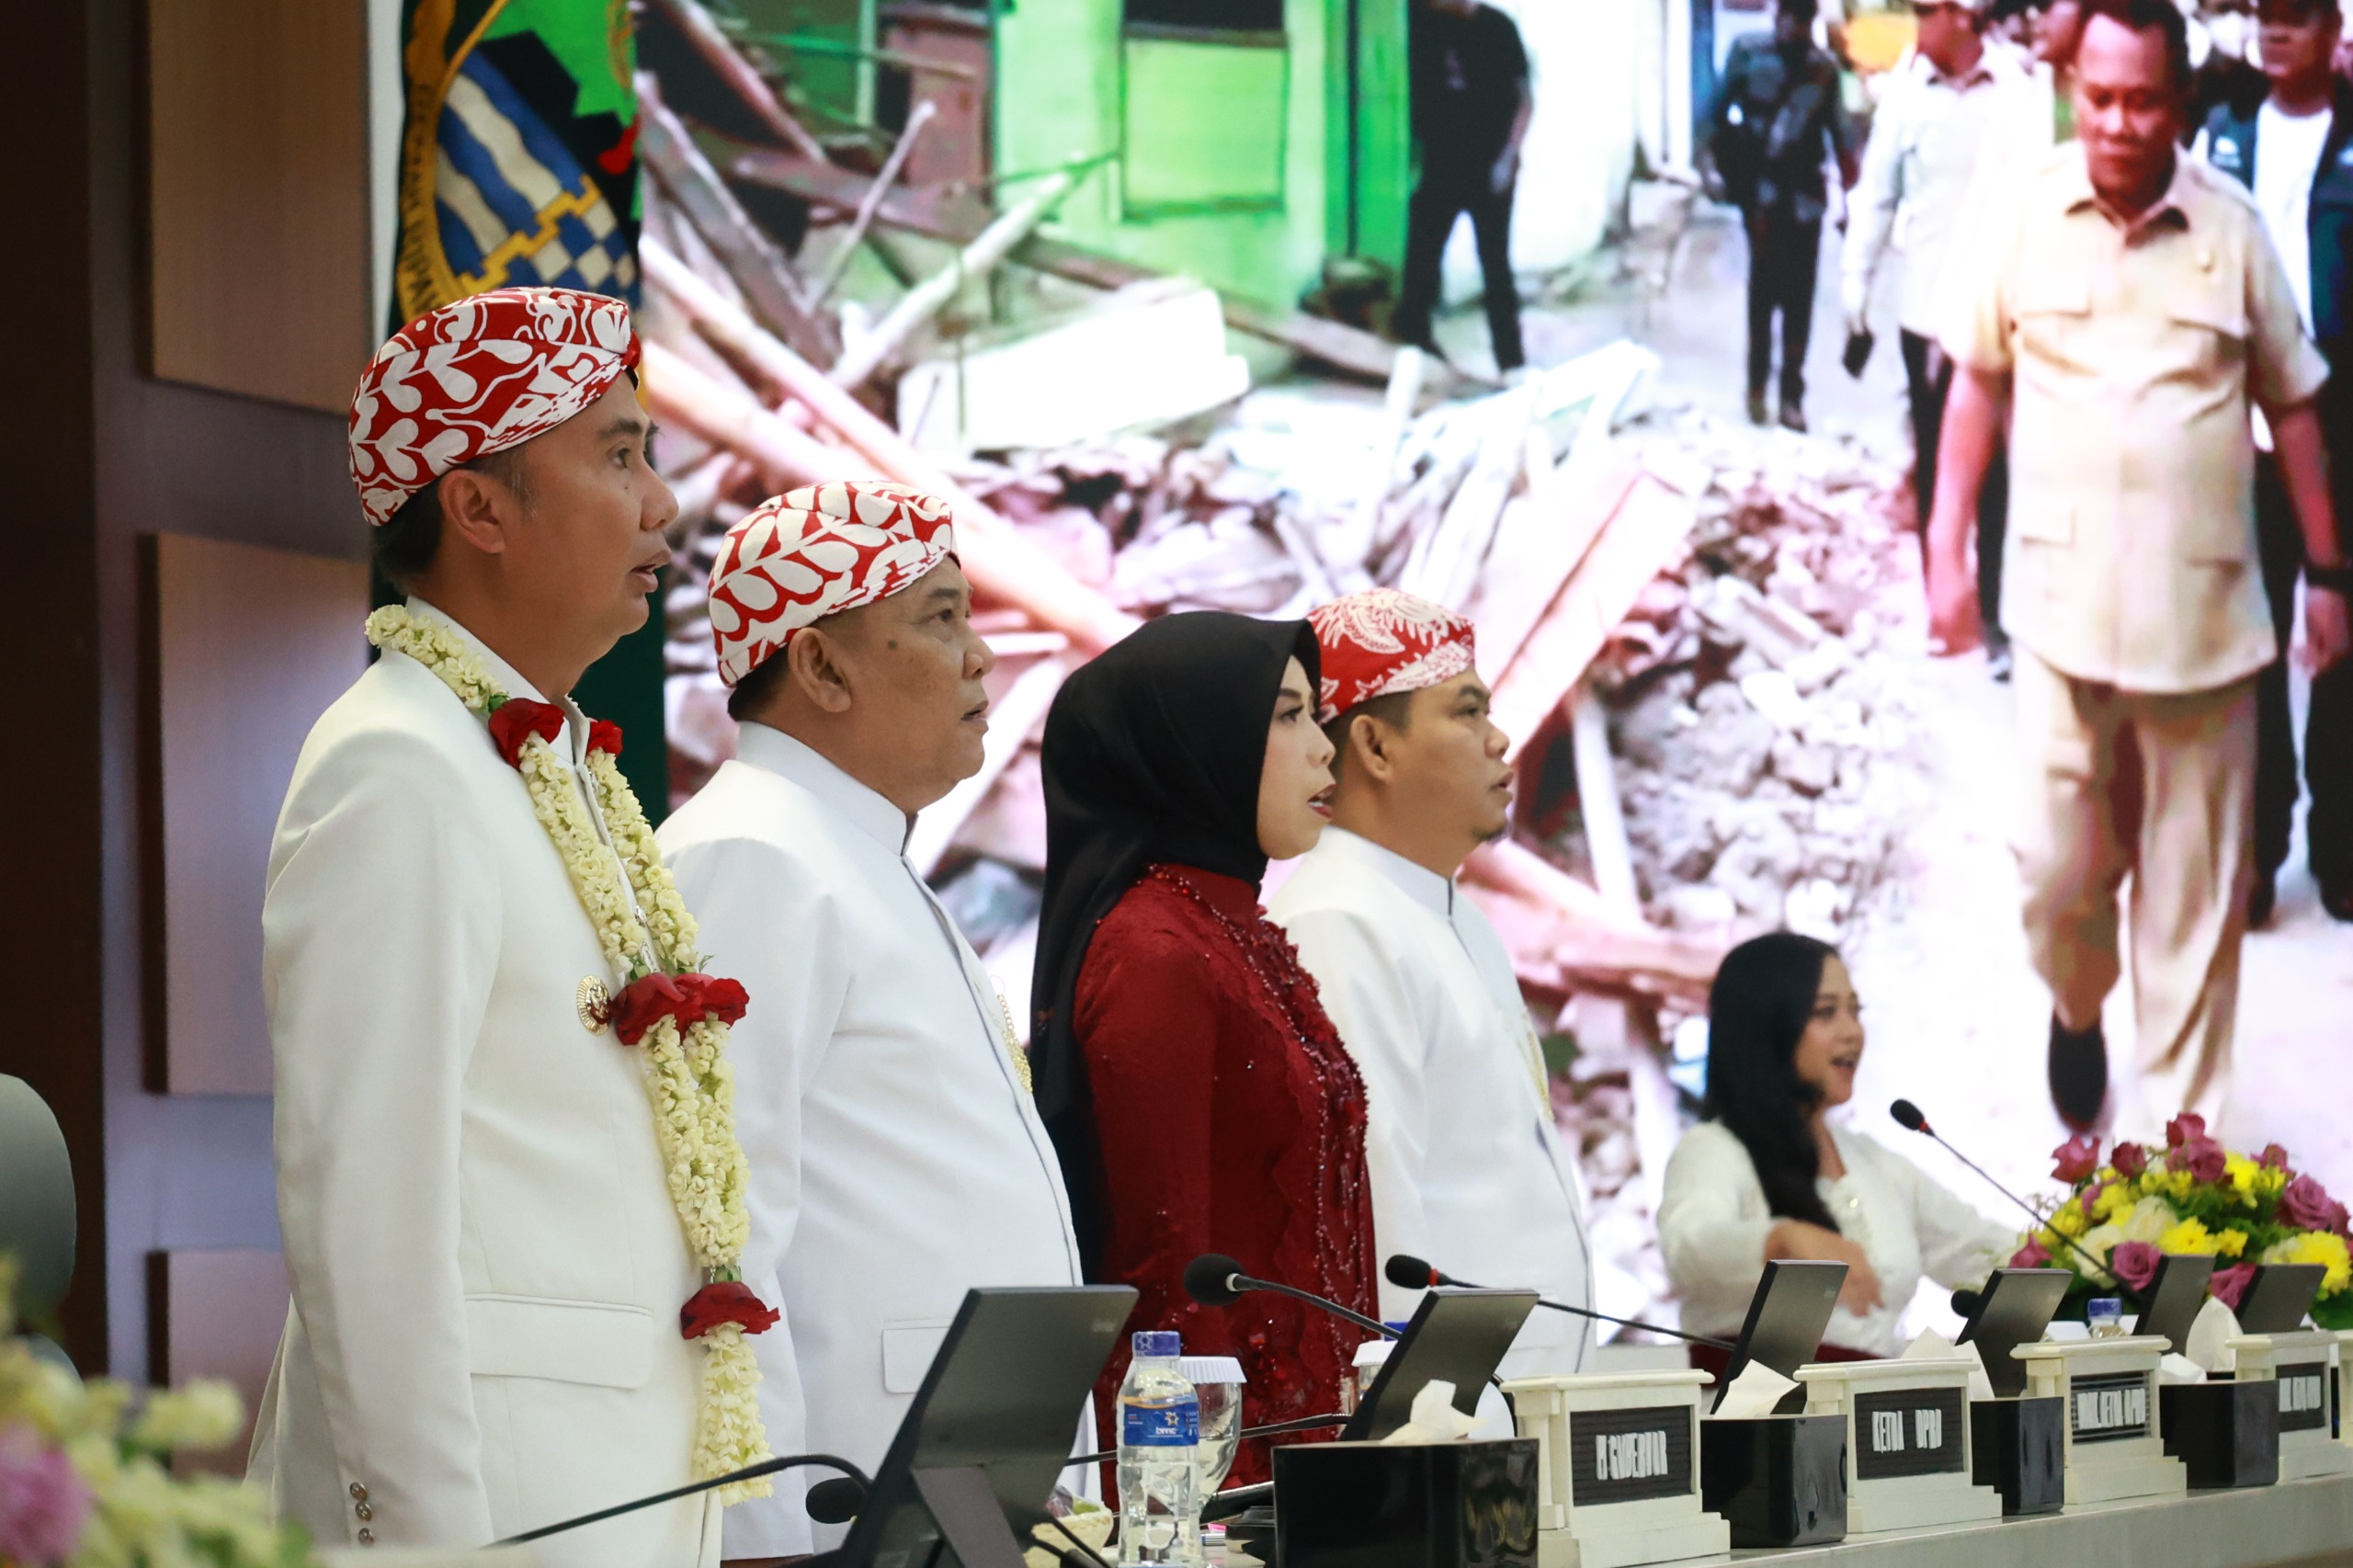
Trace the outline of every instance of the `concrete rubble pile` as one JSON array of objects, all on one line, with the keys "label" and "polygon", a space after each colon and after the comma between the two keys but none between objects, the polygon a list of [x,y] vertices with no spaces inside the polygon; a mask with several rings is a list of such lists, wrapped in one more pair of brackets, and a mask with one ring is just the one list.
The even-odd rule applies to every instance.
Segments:
[{"label": "concrete rubble pile", "polygon": [[1787,926],[1836,941],[1848,932],[1886,875],[1895,845],[1926,801],[1916,759],[1919,719],[1908,702],[1899,664],[1868,656],[1918,614],[1917,558],[1901,473],[1846,443],[1768,433],[1688,414],[1642,436],[1711,470],[1687,563],[1646,590],[1592,676],[1610,708],[1610,726],[1645,909],[1663,925],[1685,930]]}]

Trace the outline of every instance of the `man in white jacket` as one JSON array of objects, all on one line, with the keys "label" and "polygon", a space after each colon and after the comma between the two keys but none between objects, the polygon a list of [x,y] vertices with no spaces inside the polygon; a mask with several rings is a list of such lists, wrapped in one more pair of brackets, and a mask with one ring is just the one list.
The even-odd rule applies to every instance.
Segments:
[{"label": "man in white jacket", "polygon": [[[732,528],[711,577],[710,611],[720,665],[741,731],[737,756],[662,827],[659,840],[712,954],[761,999],[736,1031],[737,1116],[752,1170],[752,1235],[743,1272],[786,1320],[758,1342],[765,1414],[777,1447],[829,1451],[870,1467],[880,1461],[969,1287],[1074,1285],[1081,1278],[1059,1165],[1029,1094],[1027,1062],[988,975],[904,852],[914,816],[981,767],[993,654],[973,630],[947,504],[892,484],[859,482],[822,485],[771,499]],[[811,1526],[797,1486],[779,1486],[777,1499],[732,1509],[725,1540],[730,1560],[798,1554],[839,1540],[837,1528]]]},{"label": "man in white jacket", "polygon": [[[676,506],[645,460],[651,429],[629,380],[638,346],[620,301],[535,288],[478,295],[419,318],[383,346],[361,380],[351,419],[351,462],[381,569],[413,597],[369,623],[384,653],[316,723],[299,758],[275,835],[264,909],[264,978],[275,1057],[278,1203],[292,1308],[256,1427],[250,1475],[324,1544],[470,1548],[692,1480],[703,1349],[680,1335],[680,1310],[705,1282],[673,1201],[641,1059],[608,1023],[603,1000],[626,983],[580,886],[628,887],[608,825],[627,787],[589,748],[617,749],[618,731],[588,721],[564,696],[585,667],[645,619]],[[717,1562],[719,1506],[705,1494],[546,1540],[541,1563],[620,1568]],[[561,850],[540,812],[560,792],[584,834]]]},{"label": "man in white jacket", "polygon": [[[1269,913],[1290,935],[1368,1087],[1367,1146],[1377,1240],[1383,1256],[1411,1253],[1449,1274],[1493,1287],[1534,1287],[1552,1300],[1590,1308],[1590,1267],[1573,1155],[1556,1133],[1541,1053],[1502,942],[1453,880],[1469,853],[1506,828],[1512,775],[1504,760],[1508,740],[1488,717],[1488,691],[1474,669],[1472,626],[1440,607],[1392,589],[1352,594],[1312,612],[1324,662],[1320,716],[1337,750],[1332,825],[1270,903]],[[1501,1368],[1506,1377],[1559,1375],[1579,1369],[1590,1339],[1587,1320],[1541,1310],[1532,1315]],[[1408,1316],[1420,1292],[1383,1282],[1384,1317]]]}]

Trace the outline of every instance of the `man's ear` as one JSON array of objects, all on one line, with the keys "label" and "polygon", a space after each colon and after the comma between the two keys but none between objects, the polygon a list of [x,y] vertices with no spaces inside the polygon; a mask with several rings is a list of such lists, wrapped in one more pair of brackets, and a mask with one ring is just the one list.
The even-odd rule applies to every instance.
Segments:
[{"label": "man's ear", "polygon": [[521,509],[514,489],[494,474],[474,469],[460,468],[449,471],[438,480],[438,494],[443,516],[445,530],[482,553],[494,555],[505,553],[508,528]]},{"label": "man's ear", "polygon": [[820,626],[811,625],[795,633],[785,649],[788,676],[793,685],[820,710],[836,715],[847,712],[853,702],[852,678],[842,658],[843,650],[836,640]]},{"label": "man's ear", "polygon": [[1359,770],[1369,777],[1385,783],[1393,777],[1396,765],[1391,749],[1394,738],[1392,729],[1374,715],[1358,713],[1347,724],[1347,736],[1349,755],[1347,766],[1352,771]]}]

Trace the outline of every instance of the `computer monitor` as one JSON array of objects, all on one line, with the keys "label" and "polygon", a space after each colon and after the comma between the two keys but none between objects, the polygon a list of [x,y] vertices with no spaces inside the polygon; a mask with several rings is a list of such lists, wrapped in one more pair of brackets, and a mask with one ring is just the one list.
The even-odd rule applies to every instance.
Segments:
[{"label": "computer monitor", "polygon": [[2173,1354],[2186,1354],[2188,1332],[2205,1299],[2215,1263],[2213,1256],[2198,1255],[2165,1255],[2160,1258],[2155,1273],[2142,1296],[2147,1304],[2135,1323],[2135,1335],[2165,1337]]},{"label": "computer monitor", "polygon": [[1125,1328],[1138,1293],[1124,1286],[969,1290],[834,1561],[845,1568],[1004,1568],[1017,1562],[1063,1470],[1069,1464],[1081,1411]]},{"label": "computer monitor", "polygon": [[1465,1415],[1476,1415],[1480,1397],[1540,1298],[1534,1291],[1440,1287],[1428,1290],[1402,1335],[1392,1346],[1375,1381],[1339,1435],[1341,1440],[1381,1440],[1407,1422],[1415,1396],[1433,1379],[1451,1382],[1455,1390],[1454,1405]]},{"label": "computer monitor", "polygon": [[[1792,1379],[1798,1369],[1814,1359],[1844,1283],[1848,1266],[1836,1261],[1768,1260],[1711,1409],[1721,1403],[1731,1384],[1751,1362],[1761,1364]],[[1802,1391],[1792,1390],[1783,1403],[1802,1403]]]},{"label": "computer monitor", "polygon": [[2236,1313],[2242,1330],[2248,1334],[2280,1334],[2298,1330],[2310,1309],[2325,1277],[2325,1267],[2314,1264],[2259,1265],[2244,1290]]},{"label": "computer monitor", "polygon": [[2011,1353],[2017,1346],[2040,1340],[2075,1276],[2065,1269],[2005,1267],[1993,1271],[1956,1343],[1976,1345],[1995,1397],[2015,1398],[2024,1395],[2027,1381],[2026,1366]]}]

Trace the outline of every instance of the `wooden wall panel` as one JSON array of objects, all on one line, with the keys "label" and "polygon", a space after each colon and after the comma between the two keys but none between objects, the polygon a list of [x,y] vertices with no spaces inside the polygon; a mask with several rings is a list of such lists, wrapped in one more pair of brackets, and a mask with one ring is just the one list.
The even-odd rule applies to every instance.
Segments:
[{"label": "wooden wall panel", "polygon": [[372,346],[366,0],[148,0],[148,174],[152,369],[158,377],[342,414]]},{"label": "wooden wall panel", "polygon": [[362,624],[369,604],[365,565],[256,546],[165,534],[148,540],[148,747],[154,876],[149,888],[153,965],[162,983],[151,990],[149,1088],[175,1094],[268,1094],[271,1059],[262,1001],[260,910],[274,822],[303,738],[317,717],[366,667]]},{"label": "wooden wall panel", "polygon": [[210,1453],[179,1455],[175,1469],[243,1476],[252,1428],[287,1316],[290,1292],[282,1255],[258,1249],[187,1250],[152,1252],[149,1267],[150,1376],[158,1386],[179,1386],[199,1379],[223,1379],[237,1388],[246,1413],[246,1424],[233,1440]]}]

